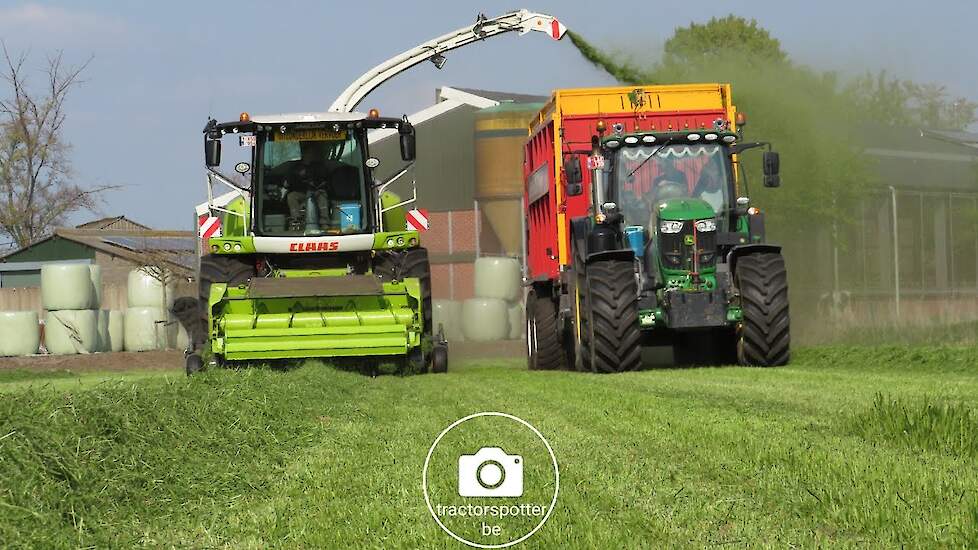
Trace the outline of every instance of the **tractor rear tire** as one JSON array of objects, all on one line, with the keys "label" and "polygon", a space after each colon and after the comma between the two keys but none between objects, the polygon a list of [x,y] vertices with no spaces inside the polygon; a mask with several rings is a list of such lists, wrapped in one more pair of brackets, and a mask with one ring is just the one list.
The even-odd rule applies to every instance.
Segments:
[{"label": "tractor rear tire", "polygon": [[778,366],[787,364],[790,358],[790,324],[787,274],[783,257],[777,253],[757,253],[743,256],[737,260],[735,276],[741,299],[743,318],[738,334],[737,345],[738,361],[744,365],[765,366]]},{"label": "tractor rear tire", "polygon": [[590,367],[593,372],[606,373],[633,371],[641,368],[641,333],[638,322],[637,289],[633,262],[620,260],[599,260],[586,267],[586,306],[582,313],[586,313],[587,321],[582,329],[586,334],[586,349],[590,357]]},{"label": "tractor rear tire", "polygon": [[565,368],[565,352],[561,345],[562,340],[558,331],[557,314],[556,308],[552,300],[547,297],[538,297],[534,289],[527,294],[526,309],[528,364],[528,370],[559,370]]}]

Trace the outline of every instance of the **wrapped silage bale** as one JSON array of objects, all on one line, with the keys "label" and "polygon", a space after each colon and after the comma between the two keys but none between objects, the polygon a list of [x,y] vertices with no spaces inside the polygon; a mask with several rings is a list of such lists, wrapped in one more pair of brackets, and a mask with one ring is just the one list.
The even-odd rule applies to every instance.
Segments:
[{"label": "wrapped silage bale", "polygon": [[124,350],[124,327],[125,311],[113,310],[109,312],[108,321],[108,333],[109,337],[108,348],[106,351],[119,352]]},{"label": "wrapped silage bale", "polygon": [[508,311],[509,331],[509,339],[514,340],[519,339],[522,337],[525,330],[524,313],[524,307],[522,303],[517,302],[509,305]]},{"label": "wrapped silage bale", "polygon": [[159,277],[153,276],[159,271],[155,267],[141,267],[130,272],[128,276],[127,293],[128,307],[154,307],[169,310],[172,306],[175,299],[175,284],[170,282],[166,285],[165,300],[164,302],[164,287],[160,280],[165,277]]},{"label": "wrapped silage bale", "polygon": [[33,311],[16,311],[12,312],[0,312],[0,356],[20,356],[37,354],[40,342],[39,315]]},{"label": "wrapped silage bale", "polygon": [[98,335],[98,345],[96,351],[109,351],[109,310],[105,309],[97,309],[98,321],[97,327]]},{"label": "wrapped silage bale", "polygon": [[98,314],[96,310],[86,309],[82,310],[68,310],[48,311],[45,317],[45,346],[49,353],[55,355],[86,354],[96,351],[98,347]]},{"label": "wrapped silage bale", "polygon": [[475,298],[467,300],[463,303],[462,325],[464,335],[467,340],[480,342],[500,340],[506,339],[509,333],[508,310],[508,305],[506,301],[496,298]]},{"label": "wrapped silage bale", "polygon": [[521,287],[521,269],[518,261],[508,257],[480,257],[475,262],[475,275],[474,280],[476,296],[482,298],[495,298],[513,302],[518,298]]},{"label": "wrapped silage bale", "polygon": [[439,326],[443,326],[445,338],[450,342],[458,342],[464,340],[464,335],[462,329],[462,304],[458,301],[439,299],[432,300],[433,330],[436,336],[439,330]]},{"label": "wrapped silage bale", "polygon": [[169,343],[169,336],[168,317],[165,311],[158,307],[131,307],[126,310],[124,322],[124,342],[126,351],[145,351],[163,349],[167,348]]},{"label": "wrapped silage bale", "polygon": [[101,268],[99,265],[89,264],[90,278],[92,289],[92,301],[89,307],[93,309],[98,309],[101,307],[102,295],[102,277]]},{"label": "wrapped silage bale", "polygon": [[65,310],[82,310],[91,308],[95,299],[92,272],[88,264],[72,263],[74,264],[46,264],[41,266],[41,291],[43,308],[48,311]]}]

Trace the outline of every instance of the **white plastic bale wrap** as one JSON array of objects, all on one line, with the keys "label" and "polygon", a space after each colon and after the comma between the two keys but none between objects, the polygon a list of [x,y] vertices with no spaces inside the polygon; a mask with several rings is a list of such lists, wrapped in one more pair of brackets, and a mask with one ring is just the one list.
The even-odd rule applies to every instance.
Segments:
[{"label": "white plastic bale wrap", "polygon": [[98,309],[101,307],[102,295],[102,277],[101,266],[89,263],[90,277],[92,288],[92,301],[89,307],[93,309]]},{"label": "white plastic bale wrap", "polygon": [[519,263],[516,259],[505,257],[480,257],[475,262],[474,290],[476,296],[482,298],[495,298],[510,301],[516,300],[519,296],[521,288],[521,271]]},{"label": "white plastic bale wrap", "polygon": [[42,265],[41,270],[41,291],[43,308],[48,311],[65,310],[81,310],[91,308],[95,298],[92,271],[88,264],[73,263],[65,264],[54,263]]},{"label": "white plastic bale wrap", "polygon": [[465,301],[463,305],[463,320],[462,324],[464,335],[467,340],[481,342],[501,340],[506,339],[509,333],[508,312],[508,303],[502,299],[492,298],[473,298]]},{"label": "white plastic bale wrap", "polygon": [[96,351],[102,352],[109,351],[110,345],[109,322],[110,310],[97,310],[97,332],[98,342]]},{"label": "white plastic bale wrap", "polygon": [[128,307],[154,307],[169,310],[172,306],[175,299],[175,282],[167,282],[164,303],[164,288],[159,277],[153,276],[160,272],[155,267],[141,267],[130,272],[128,277],[127,290]]},{"label": "white plastic bale wrap", "polygon": [[108,323],[109,345],[106,351],[119,352],[124,350],[124,333],[125,329],[124,325],[125,313],[124,311],[113,310],[109,312]]},{"label": "white plastic bale wrap", "polygon": [[458,301],[439,299],[432,300],[433,331],[436,336],[439,330],[439,326],[443,326],[445,338],[450,342],[457,342],[465,340],[462,328],[462,304]]},{"label": "white plastic bale wrap", "polygon": [[515,302],[510,304],[509,305],[508,310],[509,332],[509,339],[513,340],[520,339],[525,331],[524,312],[524,305],[520,302]]},{"label": "white plastic bale wrap", "polygon": [[45,346],[49,353],[56,355],[85,354],[96,351],[98,346],[98,314],[96,310],[85,309],[87,310],[70,310],[48,311],[45,317]]},{"label": "white plastic bale wrap", "polygon": [[40,342],[40,333],[38,321],[39,317],[37,313],[32,311],[16,311],[14,312],[0,312],[0,356],[20,356],[37,354]]},{"label": "white plastic bale wrap", "polygon": [[167,325],[168,317],[162,308],[156,307],[131,307],[126,310],[124,322],[124,342],[126,351],[145,351],[163,349],[167,348],[169,344],[169,335],[170,329]]}]

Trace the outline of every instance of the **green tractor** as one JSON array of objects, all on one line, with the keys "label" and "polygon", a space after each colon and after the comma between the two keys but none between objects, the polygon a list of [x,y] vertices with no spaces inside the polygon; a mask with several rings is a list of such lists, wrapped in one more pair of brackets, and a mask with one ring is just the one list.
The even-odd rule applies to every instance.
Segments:
[{"label": "green tractor", "polygon": [[[779,246],[766,242],[763,212],[750,204],[745,177],[736,175],[738,153],[769,143],[740,142],[740,135],[725,129],[627,133],[618,129],[614,135],[595,136],[589,164],[592,169],[594,215],[571,219],[575,268],[567,273],[573,280],[567,310],[574,313],[570,325],[577,330],[567,357],[580,369],[614,373],[639,368],[642,346],[671,346],[677,364],[737,364],[767,366],[785,365],[790,358],[789,308],[786,266]],[[763,155],[764,185],[770,187],[780,186],[778,153],[768,150]],[[567,171],[570,184],[582,179],[579,165]]]},{"label": "green tractor", "polygon": [[[396,372],[446,372],[448,343],[432,332],[431,279],[427,250],[420,246],[419,232],[406,229],[404,208],[417,198],[403,200],[388,188],[409,171],[415,156],[415,132],[407,118],[386,118],[371,114],[352,112],[307,113],[252,117],[243,112],[238,121],[222,123],[209,119],[204,132],[209,201],[196,212],[202,238],[198,274],[199,298],[180,301],[173,310],[192,338],[186,364],[188,375],[206,366],[248,361],[296,360],[314,357],[348,359]],[[380,161],[369,155],[367,135],[369,130],[392,131],[399,135],[401,158],[408,163],[386,182],[374,181],[373,173]],[[219,172],[223,138],[234,139],[235,151],[235,177]],[[214,184],[226,185],[231,191],[215,196]]]}]

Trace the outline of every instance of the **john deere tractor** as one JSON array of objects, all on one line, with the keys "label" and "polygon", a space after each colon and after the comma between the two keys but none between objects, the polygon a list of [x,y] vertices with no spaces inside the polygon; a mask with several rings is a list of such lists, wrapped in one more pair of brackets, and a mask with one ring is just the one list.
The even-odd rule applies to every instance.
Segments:
[{"label": "john deere tractor", "polygon": [[[411,162],[415,156],[415,133],[407,118],[383,118],[373,111],[369,114],[353,112],[303,113],[253,117],[244,112],[237,121],[222,123],[210,119],[203,132],[210,201],[197,215],[203,237],[198,275],[199,298],[194,305],[184,301],[177,312],[192,334],[193,344],[187,355],[188,374],[208,365],[250,360],[267,361],[316,357],[369,359],[371,364],[392,366],[403,372],[447,371],[447,345],[433,334],[430,271],[427,251],[420,245],[418,232],[406,230],[404,209],[415,197],[402,200],[388,188],[410,170],[410,163],[385,182],[374,181],[373,172],[380,162],[369,155],[367,133],[374,129],[398,134],[402,161]],[[220,172],[222,144],[232,140],[236,155],[235,176]],[[214,184],[226,185],[231,192],[216,196]]]}]

